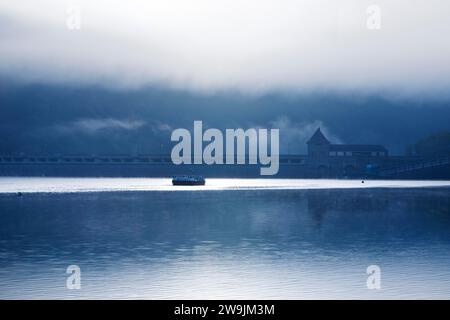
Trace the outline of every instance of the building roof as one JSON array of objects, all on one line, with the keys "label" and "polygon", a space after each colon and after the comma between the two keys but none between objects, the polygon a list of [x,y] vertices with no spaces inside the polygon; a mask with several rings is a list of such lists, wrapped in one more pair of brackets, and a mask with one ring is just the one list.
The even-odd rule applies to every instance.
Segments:
[{"label": "building roof", "polygon": [[331,144],[330,147],[330,151],[338,151],[359,152],[387,152],[387,150],[384,146],[380,145],[359,145],[339,144]]},{"label": "building roof", "polygon": [[321,145],[326,144],[330,144],[330,143],[322,133],[319,127],[314,134],[307,142],[307,144]]}]

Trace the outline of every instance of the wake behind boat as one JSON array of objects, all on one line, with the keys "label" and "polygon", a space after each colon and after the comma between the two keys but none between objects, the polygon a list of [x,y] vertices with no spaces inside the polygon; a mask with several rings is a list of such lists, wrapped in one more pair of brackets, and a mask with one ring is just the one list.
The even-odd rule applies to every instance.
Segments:
[{"label": "wake behind boat", "polygon": [[203,176],[183,175],[185,176],[177,176],[173,177],[172,182],[173,186],[190,186],[205,185],[205,180]]}]

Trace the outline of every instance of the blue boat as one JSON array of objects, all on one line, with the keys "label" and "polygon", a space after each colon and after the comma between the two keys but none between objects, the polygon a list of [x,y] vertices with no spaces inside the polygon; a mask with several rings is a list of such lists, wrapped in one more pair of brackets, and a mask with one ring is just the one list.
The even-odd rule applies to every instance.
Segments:
[{"label": "blue boat", "polygon": [[181,176],[174,176],[172,180],[172,184],[175,186],[192,186],[205,185],[205,180],[203,176],[185,175]]}]

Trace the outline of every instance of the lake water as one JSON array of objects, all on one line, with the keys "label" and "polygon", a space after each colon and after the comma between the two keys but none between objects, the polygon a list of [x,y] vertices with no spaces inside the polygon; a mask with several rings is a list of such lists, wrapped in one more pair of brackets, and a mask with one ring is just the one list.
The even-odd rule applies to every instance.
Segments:
[{"label": "lake water", "polygon": [[[363,299],[450,298],[450,182],[364,181],[306,180],[208,180],[205,187],[173,189],[168,179],[78,179],[0,178],[0,299],[37,298],[77,299],[81,298],[146,299],[266,299],[352,298]],[[66,289],[66,267],[77,264],[81,270],[81,290]],[[381,290],[368,289],[366,267],[377,264],[381,270]],[[15,195],[17,191],[24,192],[22,197]]]}]

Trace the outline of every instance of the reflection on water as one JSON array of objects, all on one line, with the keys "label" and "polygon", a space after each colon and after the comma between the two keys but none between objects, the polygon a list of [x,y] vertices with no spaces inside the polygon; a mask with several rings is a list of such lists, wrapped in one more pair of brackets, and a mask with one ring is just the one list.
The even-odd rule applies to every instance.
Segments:
[{"label": "reflection on water", "polygon": [[[450,188],[435,189],[269,190],[215,191],[201,192],[130,192],[55,194],[0,195],[0,298],[189,298],[283,298],[290,299],[313,298],[450,298]],[[66,290],[66,267],[72,264],[81,266],[82,290]],[[366,286],[366,267],[373,264],[380,265],[382,274],[381,290],[369,290]]]}]

